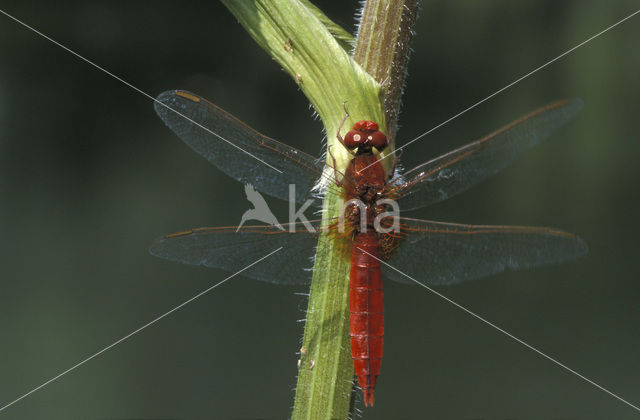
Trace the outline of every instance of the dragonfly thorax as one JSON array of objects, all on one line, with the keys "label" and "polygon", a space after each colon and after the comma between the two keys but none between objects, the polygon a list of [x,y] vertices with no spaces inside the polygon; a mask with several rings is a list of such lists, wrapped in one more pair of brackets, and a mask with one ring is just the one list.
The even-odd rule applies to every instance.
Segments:
[{"label": "dragonfly thorax", "polygon": [[361,232],[364,230],[374,230],[374,222],[378,215],[387,210],[386,206],[375,204],[377,203],[368,204],[359,200],[353,200],[348,202],[345,209],[345,219],[353,228],[355,232]]}]

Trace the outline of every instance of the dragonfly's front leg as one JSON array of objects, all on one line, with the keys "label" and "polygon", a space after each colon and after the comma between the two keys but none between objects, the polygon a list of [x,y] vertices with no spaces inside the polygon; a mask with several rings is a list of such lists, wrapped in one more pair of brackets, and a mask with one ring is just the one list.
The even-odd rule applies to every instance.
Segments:
[{"label": "dragonfly's front leg", "polygon": [[[328,146],[327,150],[332,160],[332,164],[334,173],[334,181],[337,186],[341,188],[344,186],[344,175],[341,179],[337,176],[341,173],[337,170],[337,164],[336,160],[331,151],[331,146]],[[338,135],[339,137],[339,133],[338,131]]]}]

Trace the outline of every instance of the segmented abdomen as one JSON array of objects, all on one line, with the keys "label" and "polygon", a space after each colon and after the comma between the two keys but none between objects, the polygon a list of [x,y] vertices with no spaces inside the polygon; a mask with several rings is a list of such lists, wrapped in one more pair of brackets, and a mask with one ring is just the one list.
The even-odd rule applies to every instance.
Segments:
[{"label": "segmented abdomen", "polygon": [[377,233],[373,232],[356,233],[354,240],[351,259],[350,284],[350,328],[352,356],[354,361],[355,373],[364,394],[365,406],[373,405],[374,390],[380,370],[383,348],[383,296],[380,263],[376,258],[380,258]]}]

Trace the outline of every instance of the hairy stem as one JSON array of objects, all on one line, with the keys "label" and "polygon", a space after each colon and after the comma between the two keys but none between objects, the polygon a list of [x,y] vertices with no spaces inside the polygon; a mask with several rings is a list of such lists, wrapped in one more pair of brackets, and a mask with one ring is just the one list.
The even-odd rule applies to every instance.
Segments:
[{"label": "hairy stem", "polygon": [[367,0],[364,6],[354,53],[354,60],[364,68],[382,87],[383,103],[388,137],[392,142],[395,137],[398,116],[410,52],[410,42],[413,36],[413,26],[417,17],[417,0]]}]

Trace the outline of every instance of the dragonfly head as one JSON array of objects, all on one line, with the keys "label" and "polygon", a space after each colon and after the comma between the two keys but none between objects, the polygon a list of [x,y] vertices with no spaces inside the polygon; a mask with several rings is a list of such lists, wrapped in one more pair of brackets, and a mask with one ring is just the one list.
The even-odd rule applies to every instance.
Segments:
[{"label": "dragonfly head", "polygon": [[374,147],[379,151],[384,150],[388,144],[387,138],[382,132],[378,130],[378,124],[372,121],[360,121],[355,123],[352,129],[345,135],[344,142],[345,146],[350,150],[358,148],[365,152],[370,152],[372,147]]}]

